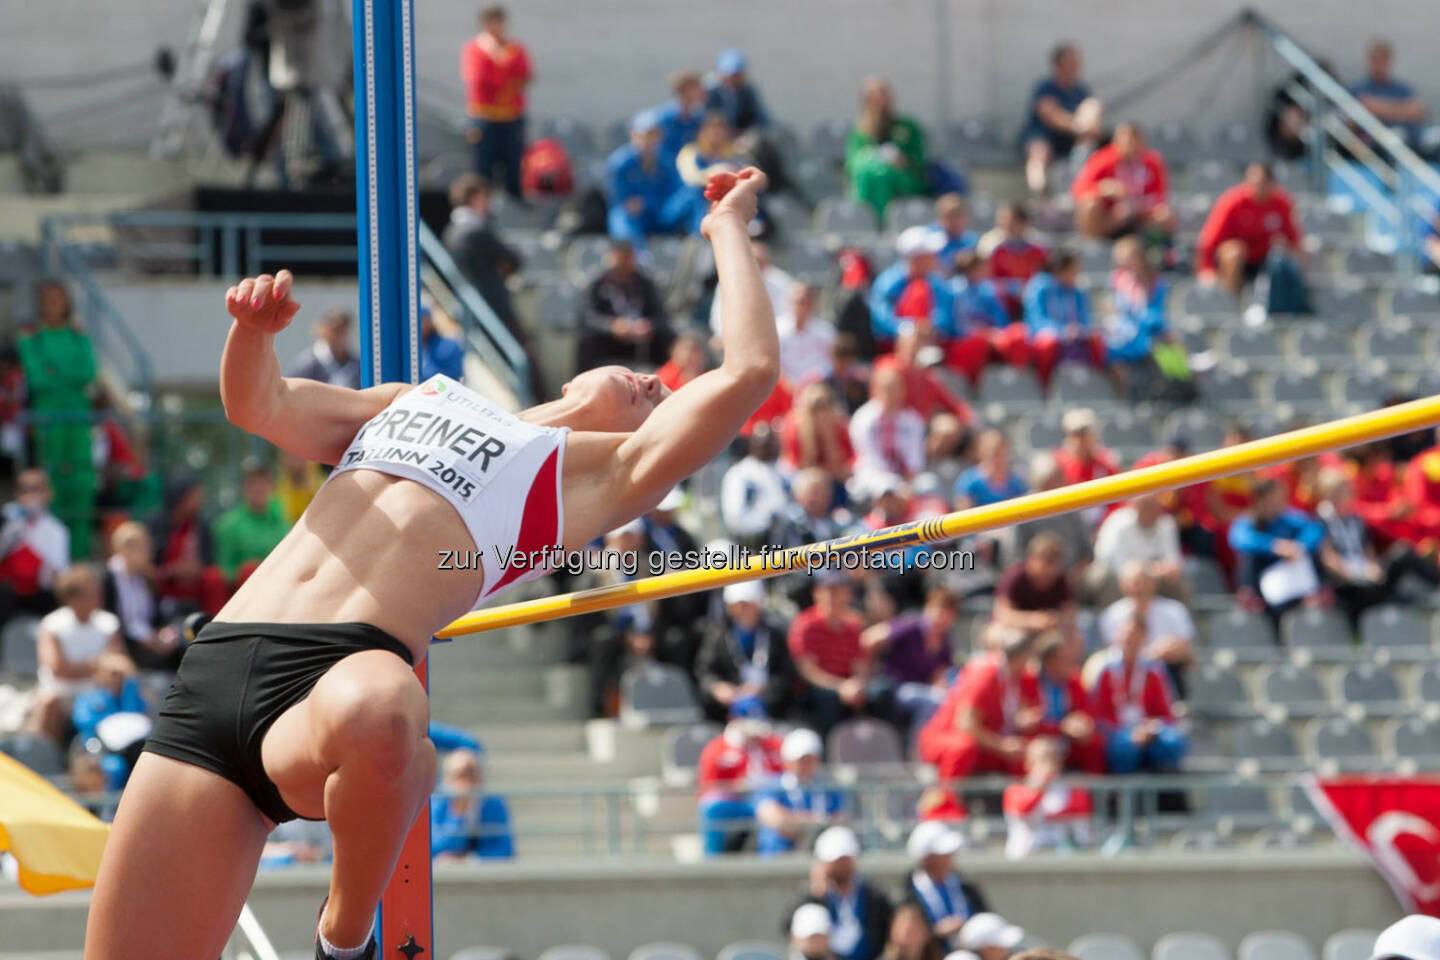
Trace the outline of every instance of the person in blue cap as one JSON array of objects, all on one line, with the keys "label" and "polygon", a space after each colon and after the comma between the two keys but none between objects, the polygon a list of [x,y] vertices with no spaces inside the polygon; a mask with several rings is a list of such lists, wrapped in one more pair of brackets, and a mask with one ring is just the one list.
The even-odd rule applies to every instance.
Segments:
[{"label": "person in blue cap", "polygon": [[694,141],[705,118],[708,95],[700,74],[692,70],[683,70],[672,75],[670,83],[673,96],[670,100],[654,109],[662,134],[661,148],[668,156],[677,157],[683,147]]},{"label": "person in blue cap", "polygon": [[717,56],[715,79],[709,91],[707,109],[722,111],[731,129],[737,133],[743,133],[754,127],[764,127],[769,125],[769,117],[758,92],[747,76],[748,61],[743,51],[737,48],[728,48]]},{"label": "person in blue cap", "polygon": [[608,229],[611,238],[628,240],[638,249],[644,249],[646,238],[651,235],[674,232],[688,210],[687,198],[673,159],[664,155],[661,149],[661,133],[657,114],[654,110],[638,113],[630,123],[630,143],[613,152],[606,163],[609,200]]}]

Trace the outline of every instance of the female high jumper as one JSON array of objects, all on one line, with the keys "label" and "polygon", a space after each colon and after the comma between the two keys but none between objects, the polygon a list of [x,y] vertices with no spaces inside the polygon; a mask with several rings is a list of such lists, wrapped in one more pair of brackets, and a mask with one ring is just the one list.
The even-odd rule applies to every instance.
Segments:
[{"label": "female high jumper", "polygon": [[[611,366],[581,373],[565,386],[562,397],[512,416],[447,378],[355,390],[281,376],[272,340],[296,315],[289,272],[246,280],[227,292],[226,307],[233,320],[221,362],[220,388],[229,420],[291,453],[337,466],[301,519],[190,646],[120,803],[97,879],[88,922],[85,960],[213,960],[222,950],[249,892],[267,835],[275,824],[298,817],[327,820],[334,837],[333,877],[317,924],[316,957],[337,960],[376,956],[371,923],[410,826],[424,807],[435,783],[436,752],[427,735],[429,700],[411,668],[425,656],[433,632],[508,586],[542,574],[524,560],[578,547],[652,509],[671,488],[721,452],[777,382],[778,345],[772,309],[746,233],[766,178],[755,168],[711,178],[703,233],[712,245],[724,305],[723,362],[671,396],[654,376]],[[438,569],[443,553],[473,550],[482,572]]]}]

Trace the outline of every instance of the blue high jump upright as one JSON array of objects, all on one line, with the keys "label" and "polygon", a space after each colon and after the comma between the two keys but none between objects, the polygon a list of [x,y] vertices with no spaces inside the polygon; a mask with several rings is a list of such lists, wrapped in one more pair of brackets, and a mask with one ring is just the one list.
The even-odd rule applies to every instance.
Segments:
[{"label": "blue high jump upright", "polygon": [[[419,379],[419,230],[416,148],[413,0],[353,0],[354,81],[360,353],[363,385]],[[430,819],[427,805],[411,828],[379,909],[376,938],[380,960],[434,960]],[[428,691],[427,659],[415,669]]]}]

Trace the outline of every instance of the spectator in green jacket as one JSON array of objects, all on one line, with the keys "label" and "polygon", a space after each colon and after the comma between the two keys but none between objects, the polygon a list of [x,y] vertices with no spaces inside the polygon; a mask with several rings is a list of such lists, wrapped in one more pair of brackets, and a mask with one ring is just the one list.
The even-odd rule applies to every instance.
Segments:
[{"label": "spectator in green jacket", "polygon": [[927,189],[927,158],[924,132],[914,118],[897,114],[894,109],[892,91],[886,78],[875,76],[867,79],[862,88],[860,113],[848,136],[846,148],[845,167],[854,197],[872,207],[879,219],[892,197],[925,194]]},{"label": "spectator in green jacket", "polygon": [[29,406],[37,421],[34,432],[37,459],[50,477],[54,493],[54,510],[69,530],[72,559],[90,556],[96,485],[93,465],[90,422],[91,404],[87,391],[96,378],[96,361],[90,338],[75,324],[71,297],[61,282],[46,279],[37,288],[37,326],[20,337],[17,346],[30,396]]},{"label": "spectator in green jacket", "polygon": [[260,461],[249,461],[244,467],[240,502],[220,516],[214,527],[217,563],[227,580],[238,586],[284,537],[289,529],[279,499],[273,494],[273,481],[270,469]]}]

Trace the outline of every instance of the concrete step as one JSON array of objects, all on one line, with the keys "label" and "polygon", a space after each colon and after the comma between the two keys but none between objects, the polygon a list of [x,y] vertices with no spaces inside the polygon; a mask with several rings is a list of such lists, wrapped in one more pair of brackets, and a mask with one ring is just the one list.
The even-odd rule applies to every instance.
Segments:
[{"label": "concrete step", "polygon": [[430,679],[432,699],[444,699],[455,697],[484,697],[504,699],[543,699],[545,666],[537,665],[451,669],[447,667],[433,671]]},{"label": "concrete step", "polygon": [[489,782],[499,788],[505,783],[526,784],[542,784],[563,783],[580,787],[588,783],[612,784],[616,782],[614,771],[592,761],[586,753],[577,751],[573,753],[526,754],[508,753],[488,757],[486,766]]},{"label": "concrete step", "polygon": [[486,724],[470,730],[481,741],[490,757],[512,752],[521,752],[528,756],[544,753],[567,752],[583,752],[585,748],[584,726],[578,722],[545,724]]},{"label": "concrete step", "polygon": [[524,725],[556,723],[581,720],[586,712],[586,703],[554,705],[541,700],[504,699],[454,696],[434,703],[433,715],[436,720],[469,729],[496,724]]}]

